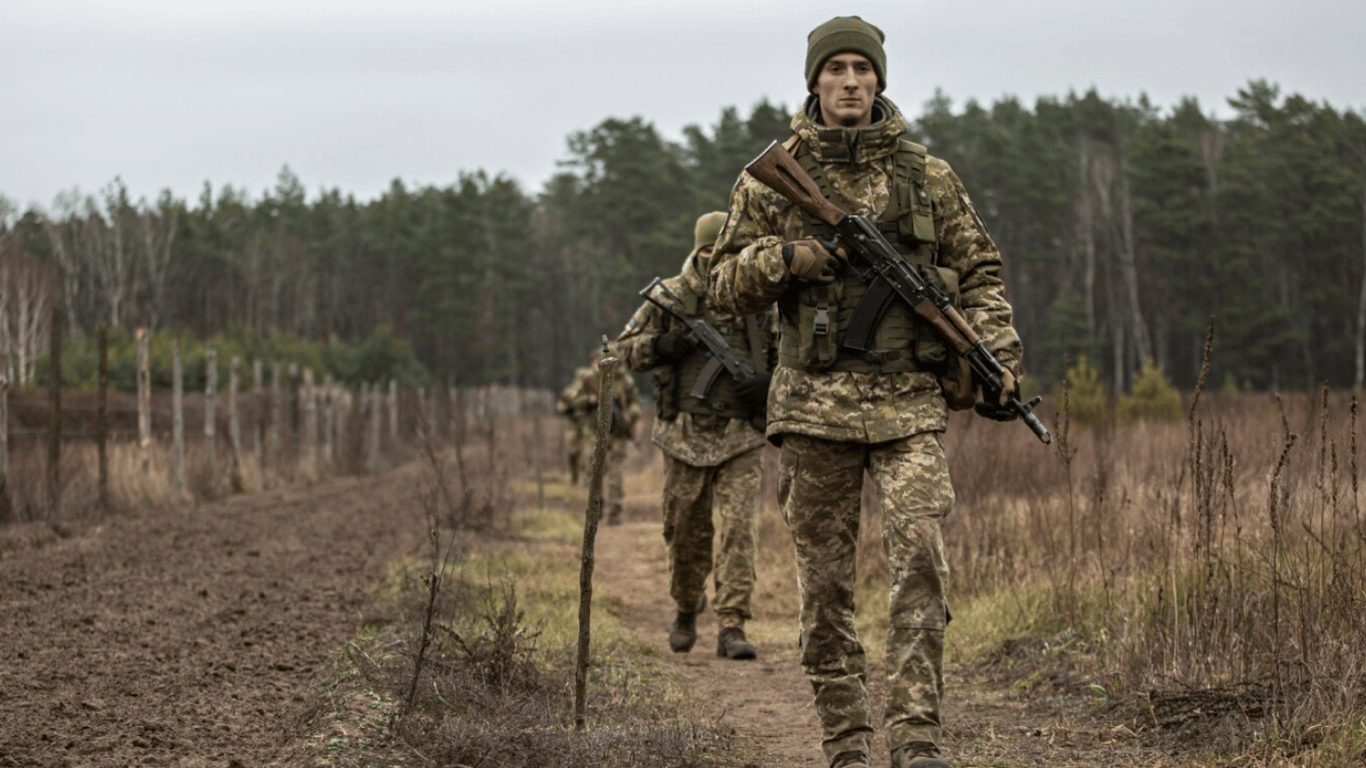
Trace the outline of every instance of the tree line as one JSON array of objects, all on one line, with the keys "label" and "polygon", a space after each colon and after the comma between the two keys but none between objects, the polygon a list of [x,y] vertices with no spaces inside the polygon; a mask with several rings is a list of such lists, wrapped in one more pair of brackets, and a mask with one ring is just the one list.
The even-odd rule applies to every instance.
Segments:
[{"label": "tree line", "polygon": [[[701,212],[724,208],[738,171],[771,141],[789,136],[789,108],[762,100],[745,113],[727,106],[712,125],[690,125],[673,141],[642,117],[612,118],[567,137],[565,158],[542,190],[533,194],[505,176],[469,170],[448,185],[412,187],[397,179],[379,198],[363,202],[337,188],[312,195],[286,166],[272,189],[255,199],[244,190],[206,185],[193,203],[164,192],[154,201],[132,200],[119,178],[95,195],[60,195],[50,211],[0,205],[0,341],[21,379],[41,351],[45,307],[63,305],[69,333],[92,332],[96,327],[174,329],[208,339],[228,333],[358,344],[382,331],[408,343],[430,377],[459,385],[489,383],[557,388],[605,334],[613,337],[640,301],[637,291],[654,276],[673,275],[690,247],[692,224]],[[1104,99],[1095,90],[1023,103],[1012,97],[960,107],[940,92],[911,119],[913,137],[955,167],[1006,259],[1008,287],[1032,376],[1051,382],[1083,354],[1122,393],[1149,360],[1182,388],[1195,385],[1209,328],[1217,339],[1209,384],[1242,389],[1360,386],[1366,373],[1366,124],[1361,116],[1254,80],[1228,100],[1234,116],[1218,120],[1190,98],[1165,111],[1147,100]]]}]

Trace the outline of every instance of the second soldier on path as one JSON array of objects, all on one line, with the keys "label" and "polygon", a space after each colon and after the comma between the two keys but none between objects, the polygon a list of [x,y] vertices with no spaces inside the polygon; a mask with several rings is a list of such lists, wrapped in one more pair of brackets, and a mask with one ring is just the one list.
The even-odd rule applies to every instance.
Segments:
[{"label": "second soldier on path", "polygon": [[[768,311],[741,317],[718,311],[706,301],[707,273],[713,243],[725,220],[724,211],[702,215],[695,224],[694,249],[684,261],[681,273],[662,282],[665,289],[685,303],[677,309],[690,317],[703,318],[718,330],[730,348],[760,374],[740,386],[723,371],[701,399],[689,393],[711,356],[680,321],[649,300],[638,309],[617,341],[625,364],[634,371],[652,371],[656,392],[656,412],[652,440],[664,453],[663,530],[670,570],[670,593],[677,610],[668,637],[673,652],[689,652],[696,641],[696,617],[706,604],[706,583],[709,573],[714,581],[713,607],[719,621],[717,655],[732,659],[755,659],[757,652],[744,633],[755,581],[755,523],[759,502],[762,470],[763,412],[775,354],[776,318]],[[720,537],[716,540],[713,512],[720,514]],[[660,298],[668,306],[673,298]]]}]

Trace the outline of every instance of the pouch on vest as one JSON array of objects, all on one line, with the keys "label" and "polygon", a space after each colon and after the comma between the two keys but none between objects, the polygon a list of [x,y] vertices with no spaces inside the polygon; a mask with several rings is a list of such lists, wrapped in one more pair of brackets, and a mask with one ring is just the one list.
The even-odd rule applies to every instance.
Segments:
[{"label": "pouch on vest", "polygon": [[797,367],[807,371],[824,371],[834,365],[837,359],[837,324],[840,302],[836,282],[830,285],[818,286],[801,292],[797,304],[797,337],[799,341]]}]

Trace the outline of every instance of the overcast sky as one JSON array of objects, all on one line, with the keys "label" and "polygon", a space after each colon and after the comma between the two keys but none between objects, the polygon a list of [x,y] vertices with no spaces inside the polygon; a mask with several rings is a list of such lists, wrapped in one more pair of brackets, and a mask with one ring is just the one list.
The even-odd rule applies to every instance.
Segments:
[{"label": "overcast sky", "polygon": [[713,125],[724,105],[748,109],[763,97],[793,107],[802,99],[806,33],[833,15],[859,14],[887,34],[888,95],[912,118],[939,87],[959,106],[971,98],[988,104],[1006,94],[1032,101],[1095,87],[1106,98],[1136,99],[1143,92],[1163,108],[1194,95],[1207,113],[1228,116],[1225,100],[1258,77],[1338,109],[1366,110],[1366,0],[961,0],[957,3],[873,0],[845,4],[811,0],[545,1],[171,0],[0,0],[0,194],[21,206],[51,207],[55,194],[74,188],[93,194],[119,175],[135,197],[153,198],[163,188],[192,201],[206,182],[243,188],[258,198],[287,163],[313,196],[322,188],[338,188],[363,200],[377,197],[396,176],[411,184],[450,185],[461,171],[504,173],[535,194],[567,154],[565,137],[610,117],[641,116],[675,140],[685,124]]}]

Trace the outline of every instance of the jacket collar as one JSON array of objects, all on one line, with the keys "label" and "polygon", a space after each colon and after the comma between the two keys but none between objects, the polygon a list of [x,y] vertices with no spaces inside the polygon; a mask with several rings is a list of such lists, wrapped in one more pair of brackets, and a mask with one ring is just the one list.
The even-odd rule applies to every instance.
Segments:
[{"label": "jacket collar", "polygon": [[873,124],[862,128],[829,127],[820,123],[819,103],[814,95],[808,97],[802,111],[793,117],[790,127],[808,146],[816,160],[823,164],[842,163],[852,165],[861,165],[896,154],[901,137],[910,127],[898,108],[888,99],[882,96],[875,97],[873,109]]}]

